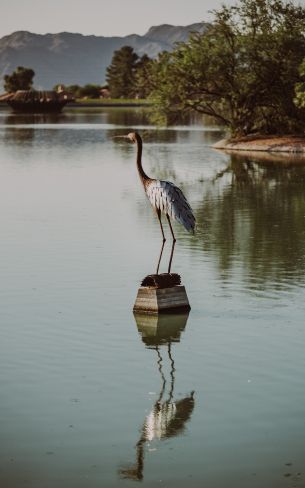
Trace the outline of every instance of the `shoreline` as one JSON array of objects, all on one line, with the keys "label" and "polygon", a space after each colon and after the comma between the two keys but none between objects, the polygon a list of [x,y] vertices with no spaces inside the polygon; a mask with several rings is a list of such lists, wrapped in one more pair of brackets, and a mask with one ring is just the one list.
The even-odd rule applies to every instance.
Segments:
[{"label": "shoreline", "polygon": [[148,107],[152,105],[148,104],[144,104],[122,103],[115,104],[117,103],[110,103],[106,104],[96,103],[98,104],[90,103],[86,104],[80,103],[68,103],[65,108],[105,108],[109,107],[114,108],[131,108]]},{"label": "shoreline", "polygon": [[102,101],[96,100],[98,101],[80,101],[70,102],[65,106],[68,107],[78,108],[85,107],[85,108],[92,107],[96,108],[103,107],[147,107],[153,105],[149,102],[145,101],[140,101],[136,100],[132,101],[122,101],[118,100],[116,101],[112,100],[106,101]]},{"label": "shoreline", "polygon": [[[81,102],[75,101],[77,102],[70,102],[65,105],[65,108],[101,108],[114,107],[121,108],[119,107],[125,108],[129,108],[136,107],[134,108],[143,107],[149,107],[153,105],[149,102],[126,102],[122,101],[114,102],[115,101],[107,102],[103,101],[103,102],[96,101],[92,102],[89,101],[85,102]],[[0,101],[0,107],[7,107],[9,108],[8,104],[4,101]]]},{"label": "shoreline", "polygon": [[212,145],[213,149],[238,152],[253,152],[276,153],[283,153],[305,155],[305,136],[293,136],[289,135],[287,136],[255,136],[242,138],[238,140],[228,139],[223,139]]}]

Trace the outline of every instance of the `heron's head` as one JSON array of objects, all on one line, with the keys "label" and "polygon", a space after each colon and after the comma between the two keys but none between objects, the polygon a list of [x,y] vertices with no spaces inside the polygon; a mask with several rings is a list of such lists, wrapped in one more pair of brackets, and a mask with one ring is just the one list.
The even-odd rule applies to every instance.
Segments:
[{"label": "heron's head", "polygon": [[129,133],[126,137],[133,143],[136,143],[137,139],[136,138],[136,134],[133,132]]},{"label": "heron's head", "polygon": [[133,143],[136,143],[137,142],[136,133],[134,132],[130,132],[129,134],[121,136],[114,136],[114,138],[120,138],[127,139]]}]

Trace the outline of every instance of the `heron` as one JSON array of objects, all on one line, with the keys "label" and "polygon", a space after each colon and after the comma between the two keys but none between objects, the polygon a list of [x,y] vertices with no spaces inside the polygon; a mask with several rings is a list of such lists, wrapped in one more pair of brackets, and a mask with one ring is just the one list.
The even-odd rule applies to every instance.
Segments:
[{"label": "heron", "polygon": [[155,210],[159,221],[163,240],[163,244],[157,270],[157,275],[164,245],[166,239],[161,219],[161,213],[165,214],[169,225],[173,241],[172,251],[169,268],[169,273],[173,253],[173,249],[176,239],[171,222],[171,218],[177,221],[189,232],[194,233],[196,221],[192,209],[180,188],[179,188],[171,182],[152,178],[149,177],[145,172],[142,165],[142,149],[143,145],[141,136],[135,131],[123,136],[115,136],[127,139],[137,145],[137,154],[136,161],[138,172],[146,194],[152,206]]}]

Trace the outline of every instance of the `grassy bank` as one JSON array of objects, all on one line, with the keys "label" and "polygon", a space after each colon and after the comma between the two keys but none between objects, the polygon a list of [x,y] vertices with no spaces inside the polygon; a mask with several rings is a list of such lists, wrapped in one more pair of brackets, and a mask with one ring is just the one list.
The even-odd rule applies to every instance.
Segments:
[{"label": "grassy bank", "polygon": [[119,107],[134,107],[145,106],[149,106],[152,104],[148,100],[144,99],[111,99],[113,98],[108,99],[76,99],[76,101],[68,104],[70,106],[87,107],[105,107],[109,106],[114,107],[118,106]]}]

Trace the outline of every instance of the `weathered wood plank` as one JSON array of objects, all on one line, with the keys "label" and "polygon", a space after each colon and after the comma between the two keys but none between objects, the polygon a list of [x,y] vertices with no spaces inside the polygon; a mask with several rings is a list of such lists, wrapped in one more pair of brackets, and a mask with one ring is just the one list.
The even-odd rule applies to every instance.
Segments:
[{"label": "weathered wood plank", "polygon": [[190,310],[190,306],[184,285],[180,285],[168,288],[163,288],[141,287],[139,288],[134,307],[134,311],[140,311],[144,313],[159,313],[163,311],[168,311],[178,309]]}]

